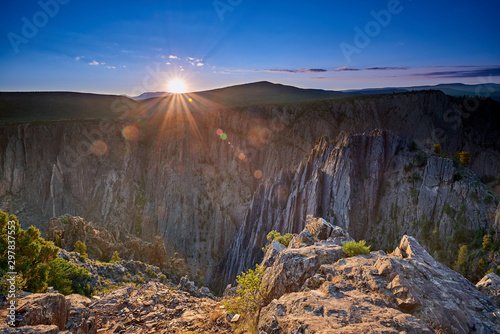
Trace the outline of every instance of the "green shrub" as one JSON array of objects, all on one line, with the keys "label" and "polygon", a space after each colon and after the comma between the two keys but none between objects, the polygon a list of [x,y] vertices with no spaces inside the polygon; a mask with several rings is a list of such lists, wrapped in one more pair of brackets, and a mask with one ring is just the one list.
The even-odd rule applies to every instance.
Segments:
[{"label": "green shrub", "polygon": [[422,151],[418,151],[415,157],[414,163],[416,167],[424,167],[427,162],[427,157],[426,157],[424,152]]},{"label": "green shrub", "polygon": [[463,245],[459,250],[457,260],[455,266],[456,271],[461,273],[465,275],[467,267],[467,261],[469,252],[468,249],[467,245]]},{"label": "green shrub", "polygon": [[74,246],[74,250],[78,253],[80,254],[80,260],[83,262],[85,262],[88,257],[88,255],[86,251],[87,250],[86,245],[82,242],[78,240],[75,244]]},{"label": "green shrub", "polygon": [[[273,230],[267,234],[267,240],[271,242],[274,240],[282,244],[287,248],[293,236],[293,234],[289,233],[282,235],[278,232],[274,230]],[[265,252],[269,249],[270,245],[269,243],[267,246],[263,248],[264,253]]]},{"label": "green shrub", "polygon": [[493,240],[491,234],[487,233],[489,234],[484,235],[483,240],[483,241],[482,245],[484,250],[489,250]]},{"label": "green shrub", "polygon": [[119,256],[118,250],[117,252],[116,250],[113,254],[110,262],[112,263],[116,263],[122,260]]},{"label": "green shrub", "polygon": [[246,272],[241,273],[237,278],[236,281],[238,285],[235,297],[223,301],[223,305],[228,312],[240,314],[254,314],[265,304],[267,291],[262,284],[262,279],[264,275],[264,267],[257,264],[255,270],[250,269]]},{"label": "green shrub", "polygon": [[[47,279],[48,263],[54,260],[57,256],[58,248],[52,243],[41,238],[39,230],[32,226],[25,230],[23,230],[16,216],[8,214],[0,210],[0,276],[4,277],[7,272],[17,272],[18,285],[30,292],[42,292],[47,290]],[[9,261],[15,260],[15,270],[11,270],[9,266]]]},{"label": "green shrub", "polygon": [[465,151],[463,151],[459,153],[459,158],[462,165],[466,167],[470,165],[471,154]]},{"label": "green shrub", "polygon": [[351,241],[344,243],[342,247],[343,251],[346,253],[347,257],[351,257],[364,254],[369,254],[370,252],[370,247],[372,246],[366,246],[366,244],[365,240],[358,241],[360,242]]},{"label": "green shrub", "polygon": [[74,292],[72,288],[72,282],[69,278],[70,270],[70,263],[62,258],[58,258],[53,261],[49,263],[48,278],[47,285],[54,287],[54,289],[65,295],[72,294]]}]

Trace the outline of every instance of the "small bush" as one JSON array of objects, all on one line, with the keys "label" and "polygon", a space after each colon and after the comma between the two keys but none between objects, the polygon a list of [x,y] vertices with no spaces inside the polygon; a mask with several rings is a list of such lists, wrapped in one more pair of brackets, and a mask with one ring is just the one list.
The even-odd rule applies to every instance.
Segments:
[{"label": "small bush", "polygon": [[[293,234],[289,233],[282,235],[278,232],[274,230],[267,234],[267,240],[271,242],[274,240],[282,244],[287,248],[293,236]],[[267,251],[268,248],[269,250],[270,245],[270,244],[263,248],[263,251]]]},{"label": "small bush", "polygon": [[466,167],[470,165],[471,154],[465,151],[463,151],[459,153],[460,161],[462,164],[462,165]]},{"label": "small bush", "polygon": [[319,218],[315,218],[311,215],[307,216],[306,224],[306,228],[313,236],[313,240],[317,241],[316,240],[320,231],[320,229],[323,224],[322,220]]},{"label": "small bush", "polygon": [[241,273],[237,278],[236,281],[238,285],[236,293],[236,296],[230,299],[223,301],[223,305],[228,312],[238,314],[254,314],[262,307],[266,300],[267,289],[262,285],[262,280],[265,271],[263,266],[257,264],[255,270],[250,269],[246,272]]},{"label": "small bush", "polygon": [[115,251],[112,256],[110,263],[114,263],[113,264],[118,262],[122,260],[119,256],[119,255],[118,251]]},{"label": "small bush", "polygon": [[78,253],[80,254],[80,261],[85,262],[88,257],[88,255],[86,251],[87,249],[86,245],[82,242],[78,240],[75,244],[74,246],[74,250]]},{"label": "small bush", "polygon": [[344,243],[342,247],[343,251],[346,253],[347,257],[351,257],[364,254],[369,254],[370,252],[370,247],[372,246],[366,246],[366,244],[365,240],[358,241],[360,242],[351,241]]},{"label": "small bush", "polygon": [[483,241],[482,245],[484,250],[489,250],[493,240],[491,234],[487,233],[489,234],[484,235],[483,240]]}]

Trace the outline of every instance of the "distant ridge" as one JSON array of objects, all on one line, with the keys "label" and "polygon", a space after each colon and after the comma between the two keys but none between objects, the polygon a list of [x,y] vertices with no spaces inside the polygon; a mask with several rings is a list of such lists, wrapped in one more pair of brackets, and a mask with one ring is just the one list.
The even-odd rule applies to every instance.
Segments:
[{"label": "distant ridge", "polygon": [[[495,100],[500,102],[500,84],[466,84],[460,83],[429,85],[404,87],[390,87],[358,89],[334,91],[335,90],[309,89],[304,89],[286,85],[264,81],[248,83],[221,88],[193,93],[216,101],[223,100],[232,104],[278,103],[283,102],[293,102],[353,96],[387,94],[426,90],[439,90],[448,95],[456,97],[477,95],[490,97]],[[147,92],[131,99],[138,100],[168,96],[171,93],[163,92]],[[227,94],[238,94],[237,98],[228,99]],[[245,93],[245,97],[240,95]]]},{"label": "distant ridge", "polygon": [[[490,97],[496,101],[500,101],[500,84],[475,85],[457,84],[442,84],[434,86],[399,87],[375,88],[369,89],[342,91],[331,91],[319,89],[306,89],[265,81],[260,81],[205,91],[183,94],[195,101],[191,106],[195,110],[241,107],[255,105],[304,102],[361,96],[400,93],[425,90],[439,90],[446,94],[457,97],[481,95]],[[173,95],[165,92],[146,92],[132,99],[126,96],[106,95],[70,92],[0,92],[0,124],[7,124],[29,122],[70,120],[81,119],[114,119],[120,116],[113,112],[113,106],[141,107],[138,112],[151,109],[159,102],[164,103],[169,102]]]}]

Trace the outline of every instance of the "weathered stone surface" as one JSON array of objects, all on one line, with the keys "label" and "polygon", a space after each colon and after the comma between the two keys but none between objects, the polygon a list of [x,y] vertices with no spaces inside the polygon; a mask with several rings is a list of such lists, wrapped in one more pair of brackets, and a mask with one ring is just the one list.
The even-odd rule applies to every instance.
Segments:
[{"label": "weathered stone surface", "polygon": [[60,330],[64,330],[68,315],[66,300],[62,294],[33,294],[19,300],[16,309],[16,315],[19,315],[19,321],[16,316],[16,326],[22,326],[51,325],[56,325]]},{"label": "weathered stone surface", "polygon": [[378,293],[386,296],[392,305],[426,322],[436,329],[441,329],[451,333],[500,333],[500,320],[494,314],[499,311],[492,302],[478,290],[464,277],[436,261],[422,248],[414,238],[405,236],[393,254],[388,255],[383,252],[373,252],[369,255],[343,259],[331,265],[321,266],[320,271],[326,278],[343,277],[353,284],[356,289],[362,290],[367,289],[373,293]]},{"label": "weathered stone surface", "polygon": [[[352,240],[346,231],[342,231],[339,227],[336,239],[322,240],[313,244],[308,246],[303,243],[299,244],[297,242],[294,246],[291,242],[289,247],[280,251],[272,265],[266,269],[263,279],[263,284],[266,288],[268,293],[268,299],[271,300],[279,297],[286,293],[299,291],[302,286],[308,278],[313,276],[322,264],[332,263],[341,258],[344,254],[342,248],[339,244],[342,240],[347,241]],[[276,252],[271,247],[267,252],[265,259],[271,257],[270,253]],[[305,231],[303,235],[311,232]],[[295,248],[297,244],[300,248]]]},{"label": "weathered stone surface", "polygon": [[496,306],[500,308],[500,278],[496,273],[491,273],[484,276],[476,285],[479,290],[491,299],[496,305]]},{"label": "weathered stone surface", "polygon": [[[413,237],[404,236],[392,254],[387,254],[383,251],[374,251],[367,255],[339,259],[343,254],[341,247],[332,242],[333,238],[312,245],[285,249],[281,251],[272,265],[266,269],[262,284],[268,288],[268,305],[262,310],[259,325],[261,331],[267,333],[293,333],[307,331],[311,333],[329,333],[327,328],[347,333],[376,332],[398,333],[402,331],[410,333],[431,333],[437,330],[446,333],[500,333],[500,310],[467,279],[435,260]],[[492,275],[480,285],[491,286],[496,277]],[[338,233],[345,239],[352,239],[339,228]],[[330,255],[318,260],[320,251]]]},{"label": "weathered stone surface", "polygon": [[266,267],[270,267],[274,263],[280,252],[287,248],[286,247],[286,246],[274,240],[273,240],[269,246],[269,249],[267,250],[263,260],[262,261],[261,265],[265,266]]},{"label": "weathered stone surface", "polygon": [[186,332],[213,333],[231,333],[232,329],[220,308],[220,304],[209,298],[198,298],[185,291],[176,290],[159,283],[151,282],[141,287],[135,288],[131,286],[126,286],[92,300],[89,309],[96,313],[98,333],[118,333],[124,329],[127,333],[164,333],[173,334]]},{"label": "weathered stone surface", "polygon": [[74,334],[97,334],[97,328],[95,316],[95,312],[89,309],[88,307],[91,301],[90,299],[77,294],[73,294],[65,297],[67,306],[68,314],[68,318],[64,328]]},{"label": "weathered stone surface", "polygon": [[273,301],[261,311],[258,327],[260,333],[276,334],[281,333],[343,333],[347,334],[374,333],[400,334],[401,332],[416,334],[436,332],[421,320],[415,317],[402,312],[385,301],[376,294],[364,293],[349,285],[349,283],[337,284],[326,282],[317,290],[305,292],[299,292],[287,294],[278,299]]},{"label": "weathered stone surface", "polygon": [[81,217],[67,215],[63,218],[52,218],[49,222],[45,231],[46,239],[52,241],[59,243],[60,248],[72,250],[77,241],[83,242],[87,247],[87,252],[90,258],[96,259],[102,261],[109,262],[114,252],[117,251],[120,257],[126,260],[130,259],[147,263],[163,268],[169,268],[168,257],[166,249],[162,239],[158,237],[154,238],[154,242],[148,242],[122,231],[119,239],[105,228],[96,226]]}]

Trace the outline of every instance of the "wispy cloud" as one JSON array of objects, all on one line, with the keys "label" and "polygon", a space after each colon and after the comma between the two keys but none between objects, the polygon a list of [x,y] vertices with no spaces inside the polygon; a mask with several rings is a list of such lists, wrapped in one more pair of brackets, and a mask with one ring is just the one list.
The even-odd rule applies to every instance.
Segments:
[{"label": "wispy cloud", "polygon": [[332,72],[347,72],[356,71],[360,71],[359,69],[349,68],[346,66],[342,66],[344,67],[341,67],[331,71]]},{"label": "wispy cloud", "polygon": [[437,77],[460,78],[482,77],[495,76],[500,76],[500,66],[494,66],[496,67],[484,68],[480,68],[472,70],[457,70],[441,71],[437,71],[422,73],[418,73],[414,76],[425,77]]},{"label": "wispy cloud", "polygon": [[180,59],[180,58],[174,55],[170,55],[169,58],[170,59]]},{"label": "wispy cloud", "polygon": [[372,67],[370,68],[365,68],[365,70],[373,71],[377,71],[394,70],[408,70],[411,68],[409,67]]},{"label": "wispy cloud", "polygon": [[261,69],[255,70],[256,72],[287,73],[315,73],[338,72],[354,72],[358,71],[371,70],[371,71],[375,70],[379,71],[392,70],[408,70],[410,67],[378,67],[364,68],[360,69],[347,67],[348,66],[345,66],[334,69],[329,69],[331,70],[325,69],[312,68],[294,69]]},{"label": "wispy cloud", "polygon": [[257,72],[268,72],[295,73],[317,73],[328,72],[328,70],[324,69],[278,69],[262,69],[258,70],[254,70]]},{"label": "wispy cloud", "polygon": [[91,62],[87,64],[94,66],[99,66],[100,64],[100,63],[94,60]]}]

